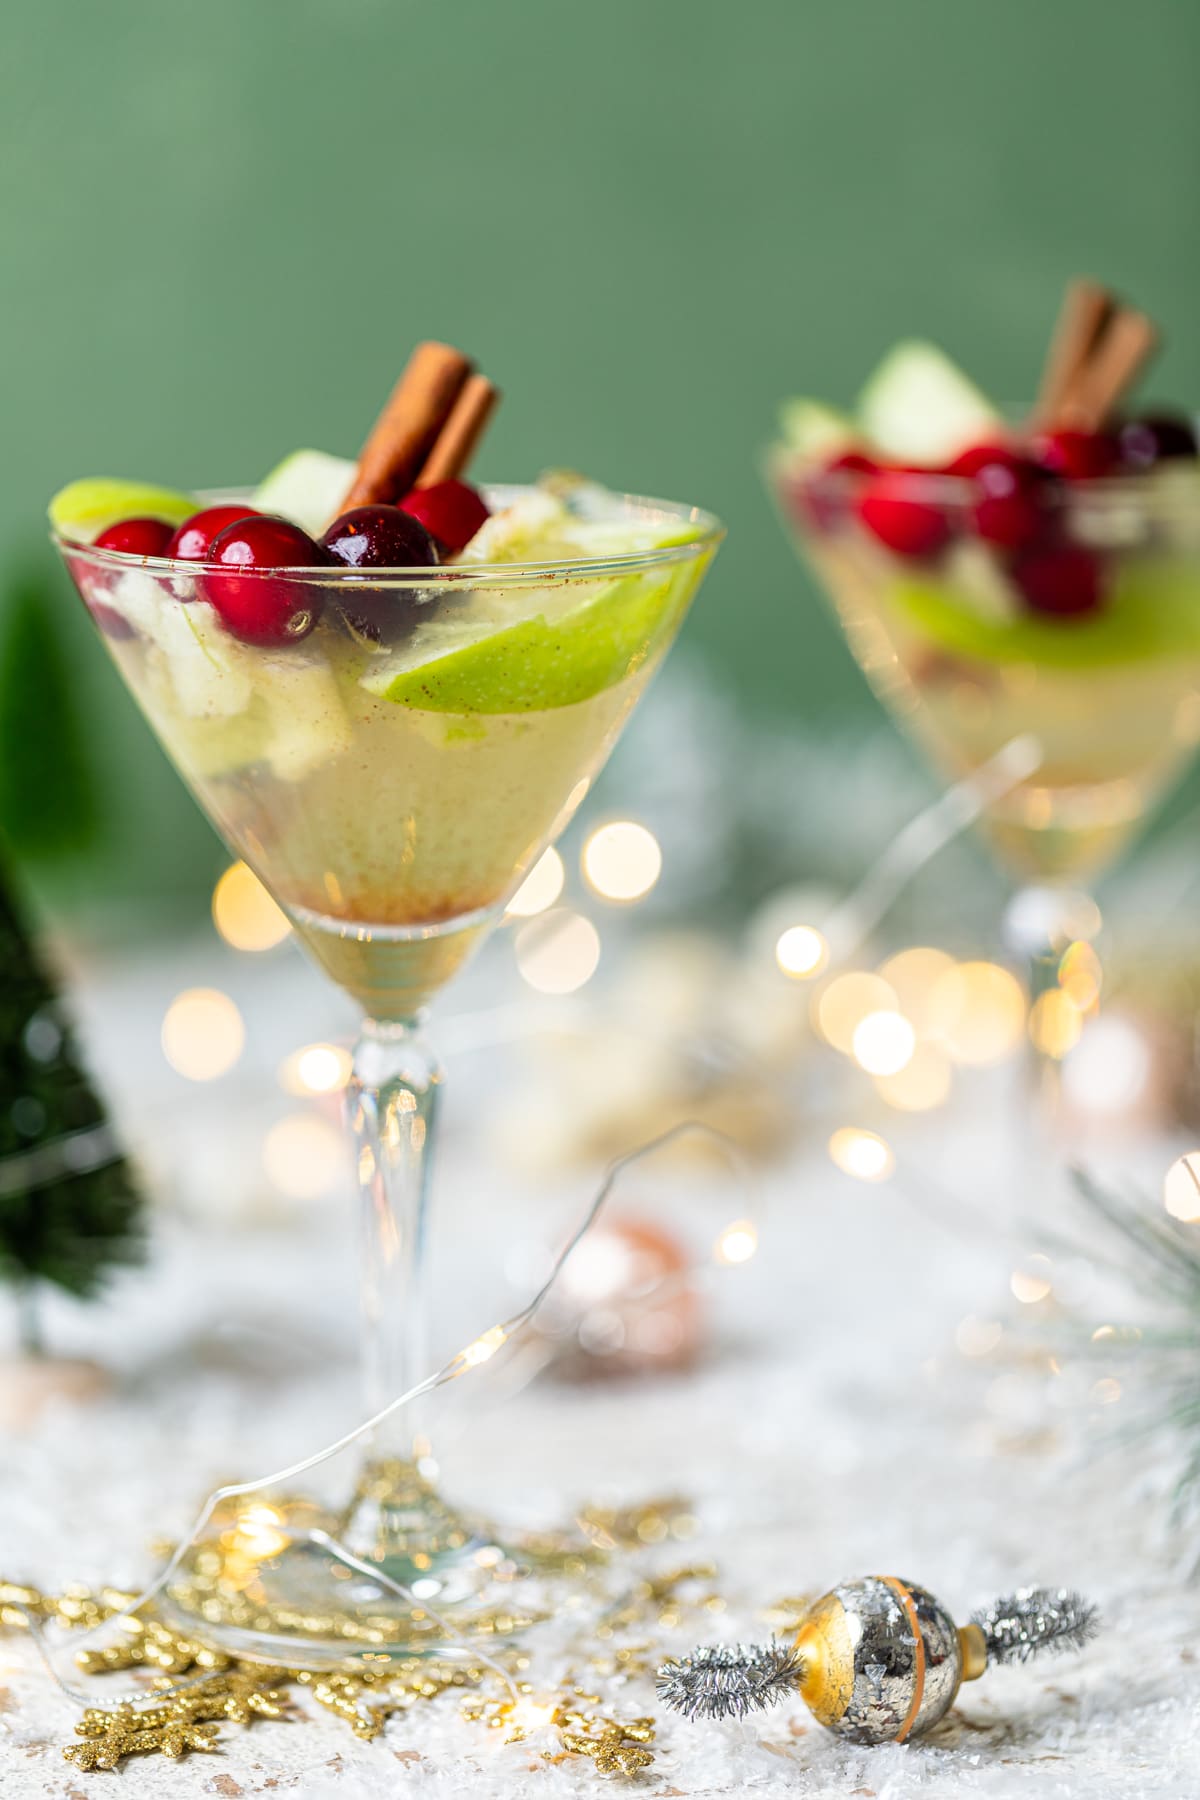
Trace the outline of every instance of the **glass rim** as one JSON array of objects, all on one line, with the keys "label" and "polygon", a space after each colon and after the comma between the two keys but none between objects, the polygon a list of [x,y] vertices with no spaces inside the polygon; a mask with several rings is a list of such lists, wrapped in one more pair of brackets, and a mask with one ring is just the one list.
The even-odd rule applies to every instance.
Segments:
[{"label": "glass rim", "polygon": [[[1147,513],[1200,511],[1200,458],[1168,458],[1153,469],[1090,477],[1048,478],[1040,496],[1047,505],[1080,507],[1092,504],[1134,506]],[[857,495],[877,477],[869,472],[847,469],[824,469],[782,439],[773,439],[764,452],[768,476],[793,482],[803,478],[806,489],[836,497]],[[883,465],[878,471],[912,491],[912,498],[946,506],[970,506],[979,502],[979,488],[972,477],[934,470]],[[1179,486],[1164,487],[1159,478],[1176,465],[1185,466],[1191,461],[1197,473],[1194,493],[1183,492]],[[805,463],[813,473],[804,475]]]},{"label": "glass rim", "polygon": [[[663,515],[664,521],[697,527],[697,534],[682,542],[649,549],[596,556],[492,563],[460,563],[356,569],[344,564],[284,566],[262,569],[135,554],[103,548],[70,537],[52,526],[50,536],[64,558],[118,574],[139,568],[157,576],[236,575],[239,580],[276,579],[325,587],[346,582],[358,587],[382,585],[423,589],[546,585],[629,575],[682,563],[716,549],[727,534],[723,521],[706,509],[648,496],[605,490],[624,512]],[[202,507],[246,501],[251,490],[195,490]],[[538,491],[533,484],[480,483],[485,495],[506,496],[505,505],[519,495]]]}]

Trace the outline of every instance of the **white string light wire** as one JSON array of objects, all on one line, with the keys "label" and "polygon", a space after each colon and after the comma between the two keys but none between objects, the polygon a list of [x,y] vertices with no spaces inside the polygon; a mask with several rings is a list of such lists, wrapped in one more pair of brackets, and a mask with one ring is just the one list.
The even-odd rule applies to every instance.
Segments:
[{"label": "white string light wire", "polygon": [[[689,1134],[700,1134],[721,1145],[748,1190],[749,1172],[741,1149],[728,1135],[700,1121],[682,1121],[611,1161],[575,1228],[531,1299],[515,1313],[486,1329],[432,1373],[334,1441],[283,1468],[249,1480],[216,1488],[209,1494],[191,1530],[152,1581],[124,1605],[82,1633],[72,1633],[72,1649],[143,1609],[160,1595],[199,1542],[217,1509],[225,1502],[296,1480],[366,1437],[414,1401],[488,1363],[534,1320],[570,1259],[600,1215],[619,1178],[628,1167]],[[446,1635],[438,1654],[462,1656],[483,1664],[501,1677],[515,1702],[517,1695],[510,1676],[496,1660],[454,1636],[451,1625],[428,1604],[372,1563],[364,1562],[322,1530],[314,1529],[291,1535],[311,1543],[424,1612]],[[41,1624],[28,1609],[23,1609],[35,1645],[57,1688],[78,1705],[91,1705],[93,1698],[61,1678]],[[156,1691],[155,1704],[212,1678],[207,1674]],[[142,1692],[122,1697],[130,1705],[146,1701]]]}]

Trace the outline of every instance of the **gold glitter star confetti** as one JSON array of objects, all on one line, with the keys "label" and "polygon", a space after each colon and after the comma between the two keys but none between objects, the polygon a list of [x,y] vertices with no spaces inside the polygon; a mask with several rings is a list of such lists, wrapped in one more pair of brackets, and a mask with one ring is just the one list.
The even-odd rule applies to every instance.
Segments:
[{"label": "gold glitter star confetti", "polygon": [[[102,1678],[136,1670],[152,1676],[147,1695],[84,1710],[63,1756],[81,1772],[115,1770],[131,1755],[161,1755],[173,1759],[218,1750],[223,1724],[244,1728],[259,1720],[301,1720],[300,1697],[340,1718],[364,1742],[379,1737],[391,1717],[456,1690],[477,1690],[461,1698],[460,1716],[519,1743],[549,1733],[540,1755],[547,1764],[585,1756],[602,1775],[631,1779],[653,1762],[654,1719],[643,1715],[624,1722],[603,1707],[604,1684],[649,1680],[662,1656],[654,1628],[673,1629],[685,1614],[724,1605],[710,1587],[715,1571],[707,1564],[687,1565],[652,1574],[637,1574],[637,1553],[692,1535],[696,1522],[685,1501],[673,1497],[619,1509],[586,1506],[577,1517],[578,1533],[547,1534],[522,1544],[515,1557],[594,1602],[568,1663],[535,1689],[528,1650],[499,1643],[547,1616],[509,1603],[462,1620],[463,1637],[493,1642],[490,1655],[478,1661],[434,1654],[379,1659],[379,1665],[318,1672],[241,1662],[191,1630],[177,1630],[156,1615],[153,1605],[120,1617],[136,1596],[116,1588],[73,1585],[52,1596],[32,1585],[0,1581],[0,1627],[91,1631],[111,1620],[111,1643],[78,1650],[75,1663],[85,1676]],[[213,1599],[220,1581],[221,1555],[206,1545],[183,1574],[175,1598]],[[347,1616],[347,1654],[362,1649],[362,1626]],[[613,1575],[636,1580],[614,1600]],[[509,1683],[501,1696],[485,1689],[500,1679]]]},{"label": "gold glitter star confetti", "polygon": [[218,1727],[213,1723],[191,1721],[169,1713],[165,1718],[158,1716],[164,1709],[141,1712],[127,1705],[110,1711],[89,1709],[77,1725],[76,1732],[86,1741],[64,1748],[63,1757],[82,1771],[113,1770],[129,1755],[156,1752],[176,1759],[190,1751],[215,1751]]},{"label": "gold glitter star confetti", "polygon": [[683,1541],[695,1534],[697,1522],[689,1503],[678,1496],[667,1496],[620,1509],[588,1504],[577,1514],[577,1523],[591,1544],[598,1549],[633,1549],[670,1541]]},{"label": "gold glitter star confetti", "polygon": [[474,1698],[464,1703],[460,1711],[465,1718],[505,1732],[505,1743],[521,1743],[543,1729],[557,1730],[560,1750],[542,1752],[546,1762],[560,1762],[569,1757],[590,1757],[601,1774],[631,1776],[652,1765],[655,1753],[646,1747],[655,1737],[655,1720],[647,1716],[624,1722],[588,1709],[598,1698],[573,1687],[551,1699],[538,1698],[530,1683],[519,1683],[517,1700]]},{"label": "gold glitter star confetti", "polygon": [[174,1631],[154,1620],[144,1620],[135,1616],[121,1621],[119,1627],[124,1640],[100,1650],[83,1650],[76,1653],[75,1661],[79,1668],[89,1674],[116,1672],[139,1666],[151,1666],[171,1675],[182,1674],[194,1668],[221,1670],[230,1667],[231,1659],[218,1650],[184,1634]]},{"label": "gold glitter star confetti", "polygon": [[564,1749],[570,1754],[592,1757],[599,1774],[633,1776],[653,1764],[654,1753],[646,1747],[654,1738],[655,1724],[652,1718],[640,1717],[626,1723],[603,1717],[593,1719],[585,1715],[577,1715],[586,1729],[562,1730],[561,1737]]}]

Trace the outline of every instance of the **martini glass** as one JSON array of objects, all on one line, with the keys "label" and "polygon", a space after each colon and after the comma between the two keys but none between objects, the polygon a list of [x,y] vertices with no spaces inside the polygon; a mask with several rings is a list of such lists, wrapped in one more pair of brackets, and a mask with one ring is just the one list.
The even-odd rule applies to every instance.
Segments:
[{"label": "martini glass", "polygon": [[[865,524],[859,507],[871,478],[854,471],[814,473],[780,445],[769,454],[768,474],[782,517],[834,606],[852,652],[873,690],[948,782],[968,775],[1020,740],[1033,766],[982,814],[981,827],[1017,890],[1005,914],[1008,940],[1027,960],[1033,999],[1058,984],[1069,943],[1093,934],[1099,919],[1087,887],[1121,852],[1189,761],[1200,735],[1200,472],[1179,463],[1145,474],[1057,484],[1046,492],[1045,547],[1024,559],[980,539],[975,524],[976,490],[968,480],[918,472],[892,472],[888,495],[938,522],[935,548],[914,556],[890,548]],[[1088,985],[1078,959],[1068,978]]]},{"label": "martini glass", "polygon": [[[231,849],[249,864],[286,913],[307,952],[362,1009],[346,1108],[361,1200],[364,1416],[371,1417],[429,1373],[425,1324],[425,1254],[431,1162],[442,1072],[424,1034],[425,1009],[493,928],[527,871],[573,816],[672,642],[724,532],[716,520],[692,508],[589,490],[588,519],[610,522],[613,553],[584,560],[356,572],[313,568],[251,573],[249,579],[296,584],[318,623],[303,641],[265,650],[234,640],[203,600],[204,569],[59,542],[60,551],[118,669],[185,782]],[[302,1499],[223,1518],[170,1597],[236,1652],[309,1665],[433,1648],[430,1617],[369,1576],[376,1569],[443,1613],[473,1606],[502,1553],[439,1495],[424,1422],[407,1406],[376,1433],[350,1501],[335,1516]],[[361,1565],[358,1578],[311,1537],[315,1528],[330,1535]],[[664,547],[621,554],[622,528]],[[522,489],[489,489],[493,509],[515,503]]]}]

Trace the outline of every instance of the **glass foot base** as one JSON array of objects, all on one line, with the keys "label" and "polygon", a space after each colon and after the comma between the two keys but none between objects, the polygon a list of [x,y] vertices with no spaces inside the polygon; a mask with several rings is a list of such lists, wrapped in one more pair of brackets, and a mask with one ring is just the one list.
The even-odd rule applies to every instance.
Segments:
[{"label": "glass foot base", "polygon": [[[333,1514],[302,1498],[246,1500],[215,1517],[210,1535],[193,1550],[159,1603],[164,1621],[240,1658],[302,1668],[325,1669],[365,1663],[377,1669],[391,1662],[444,1655],[449,1647],[514,1635],[538,1617],[517,1601],[514,1585],[529,1570],[481,1528],[468,1522],[443,1500],[411,1463],[387,1460],[367,1467],[348,1508]],[[408,1589],[410,1599],[389,1584]]]}]

